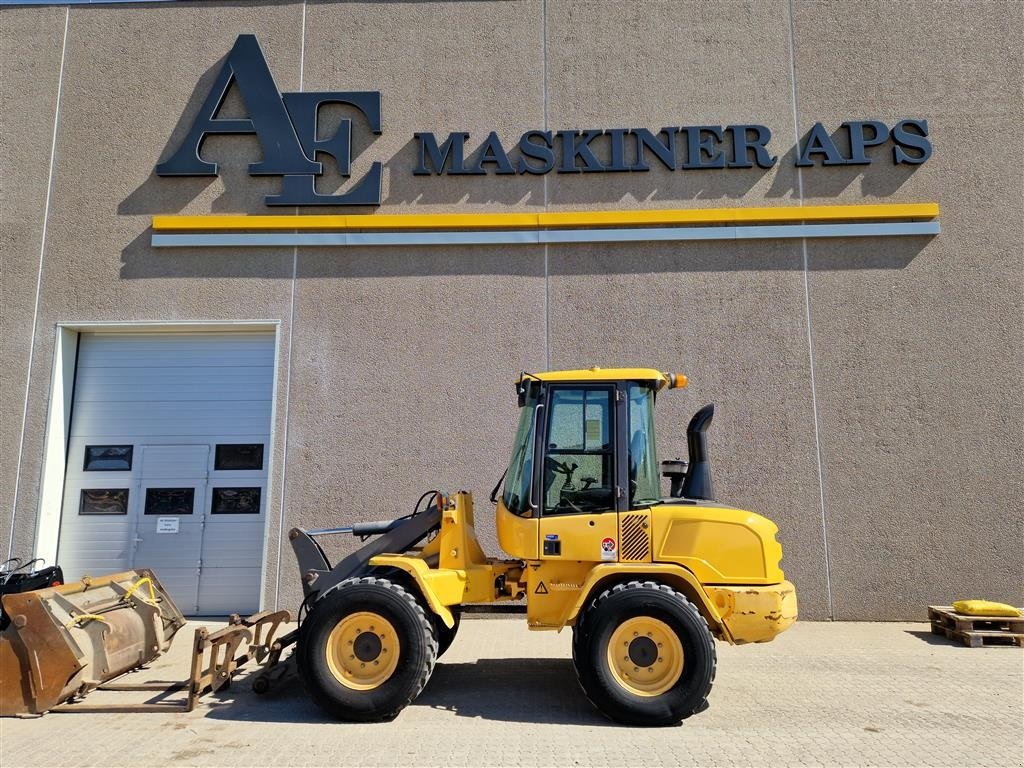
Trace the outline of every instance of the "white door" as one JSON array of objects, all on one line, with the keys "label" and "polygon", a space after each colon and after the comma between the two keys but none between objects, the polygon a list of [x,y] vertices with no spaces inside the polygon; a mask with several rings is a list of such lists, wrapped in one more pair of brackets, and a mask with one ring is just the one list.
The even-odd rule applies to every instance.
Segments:
[{"label": "white door", "polygon": [[202,615],[258,611],[264,551],[275,337],[266,333],[117,333],[81,333],[79,342],[58,555],[68,580],[138,567],[152,568],[187,614]]},{"label": "white door", "polygon": [[185,613],[195,614],[199,612],[199,588],[202,565],[202,546],[205,521],[205,507],[210,447],[205,445],[146,445],[141,447],[139,459],[141,465],[138,502],[132,506],[135,528],[134,539],[133,567],[153,569],[178,606]]}]

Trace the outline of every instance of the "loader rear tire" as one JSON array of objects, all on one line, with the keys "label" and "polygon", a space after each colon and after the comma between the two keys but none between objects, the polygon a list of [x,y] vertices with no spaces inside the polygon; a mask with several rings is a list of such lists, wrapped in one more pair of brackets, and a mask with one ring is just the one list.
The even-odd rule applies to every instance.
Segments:
[{"label": "loader rear tire", "polygon": [[386,579],[371,577],[348,579],[315,602],[302,626],[296,654],[301,678],[313,701],[331,715],[341,720],[367,722],[392,719],[419,695],[427,683],[435,665],[438,648],[434,626],[416,598],[401,586]]},{"label": "loader rear tire", "polygon": [[574,638],[574,662],[579,680],[590,701],[611,720],[631,725],[652,726],[671,725],[705,707],[716,673],[716,652],[713,639],[706,622],[697,609],[685,596],[667,585],[648,581],[634,581],[610,587],[592,600],[581,617]]}]

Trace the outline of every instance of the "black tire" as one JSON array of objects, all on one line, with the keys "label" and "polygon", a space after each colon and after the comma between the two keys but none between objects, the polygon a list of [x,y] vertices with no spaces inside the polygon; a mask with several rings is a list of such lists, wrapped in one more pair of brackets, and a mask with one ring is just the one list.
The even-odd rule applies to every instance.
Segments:
[{"label": "black tire", "polygon": [[437,657],[440,658],[448,650],[455,639],[461,623],[461,610],[456,606],[450,607],[454,620],[454,627],[448,628],[440,617],[435,614],[431,614],[434,621],[436,635],[438,643]]},{"label": "black tire", "polygon": [[[612,720],[629,725],[654,726],[672,725],[706,706],[706,698],[712,687],[716,671],[716,653],[714,641],[706,622],[697,609],[684,595],[663,583],[631,581],[605,590],[592,600],[578,621],[573,643],[575,668],[583,690],[596,708]],[[641,695],[629,689],[609,666],[609,645],[616,630],[626,621],[654,620],[667,627],[678,638],[682,651],[682,668],[674,682],[666,678],[667,689],[651,695]],[[661,652],[640,636],[639,641],[647,642],[656,657]],[[631,643],[624,651],[632,658],[634,650]],[[638,646],[637,654],[646,649]]]},{"label": "black tire", "polygon": [[[313,701],[331,715],[341,720],[366,722],[392,719],[419,695],[427,683],[435,665],[438,647],[433,625],[420,604],[406,589],[388,580],[374,577],[360,577],[345,581],[315,602],[303,625],[296,652],[300,676]],[[332,632],[348,617],[360,613],[371,613],[384,619],[390,624],[399,645],[397,664],[388,677],[374,687],[360,690],[342,681],[332,669],[329,659]],[[375,643],[377,655],[388,650],[366,631],[357,638],[367,637]]]},{"label": "black tire", "polygon": [[572,660],[575,666],[579,655],[579,649],[583,641],[584,634],[582,628],[582,622],[579,618],[572,629],[572,638],[571,642],[572,654]]}]

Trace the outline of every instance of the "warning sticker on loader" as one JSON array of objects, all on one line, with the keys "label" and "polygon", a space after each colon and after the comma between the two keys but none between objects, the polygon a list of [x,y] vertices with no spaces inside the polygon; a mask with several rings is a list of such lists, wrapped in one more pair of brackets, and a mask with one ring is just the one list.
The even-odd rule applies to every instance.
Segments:
[{"label": "warning sticker on loader", "polygon": [[544,583],[541,580],[535,590],[535,594],[549,594],[548,590]]},{"label": "warning sticker on loader", "polygon": [[601,541],[601,560],[616,560],[616,542],[613,538],[607,537]]}]

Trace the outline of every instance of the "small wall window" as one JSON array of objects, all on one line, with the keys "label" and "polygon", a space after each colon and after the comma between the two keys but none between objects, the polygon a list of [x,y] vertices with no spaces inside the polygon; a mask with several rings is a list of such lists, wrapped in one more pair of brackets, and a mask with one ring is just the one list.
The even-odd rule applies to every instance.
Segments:
[{"label": "small wall window", "polygon": [[195,488],[147,488],[146,493],[144,515],[189,515],[193,513]]},{"label": "small wall window", "polygon": [[124,488],[116,489],[85,489],[81,491],[80,508],[79,515],[126,515],[128,510],[129,489]]},{"label": "small wall window", "polygon": [[263,470],[264,446],[261,442],[260,444],[217,444],[215,454],[215,470]]},{"label": "small wall window", "polygon": [[85,447],[84,471],[130,471],[132,467],[133,445],[90,445]]},{"label": "small wall window", "polygon": [[261,487],[230,487],[213,488],[211,514],[259,514],[260,510],[261,492]]}]

